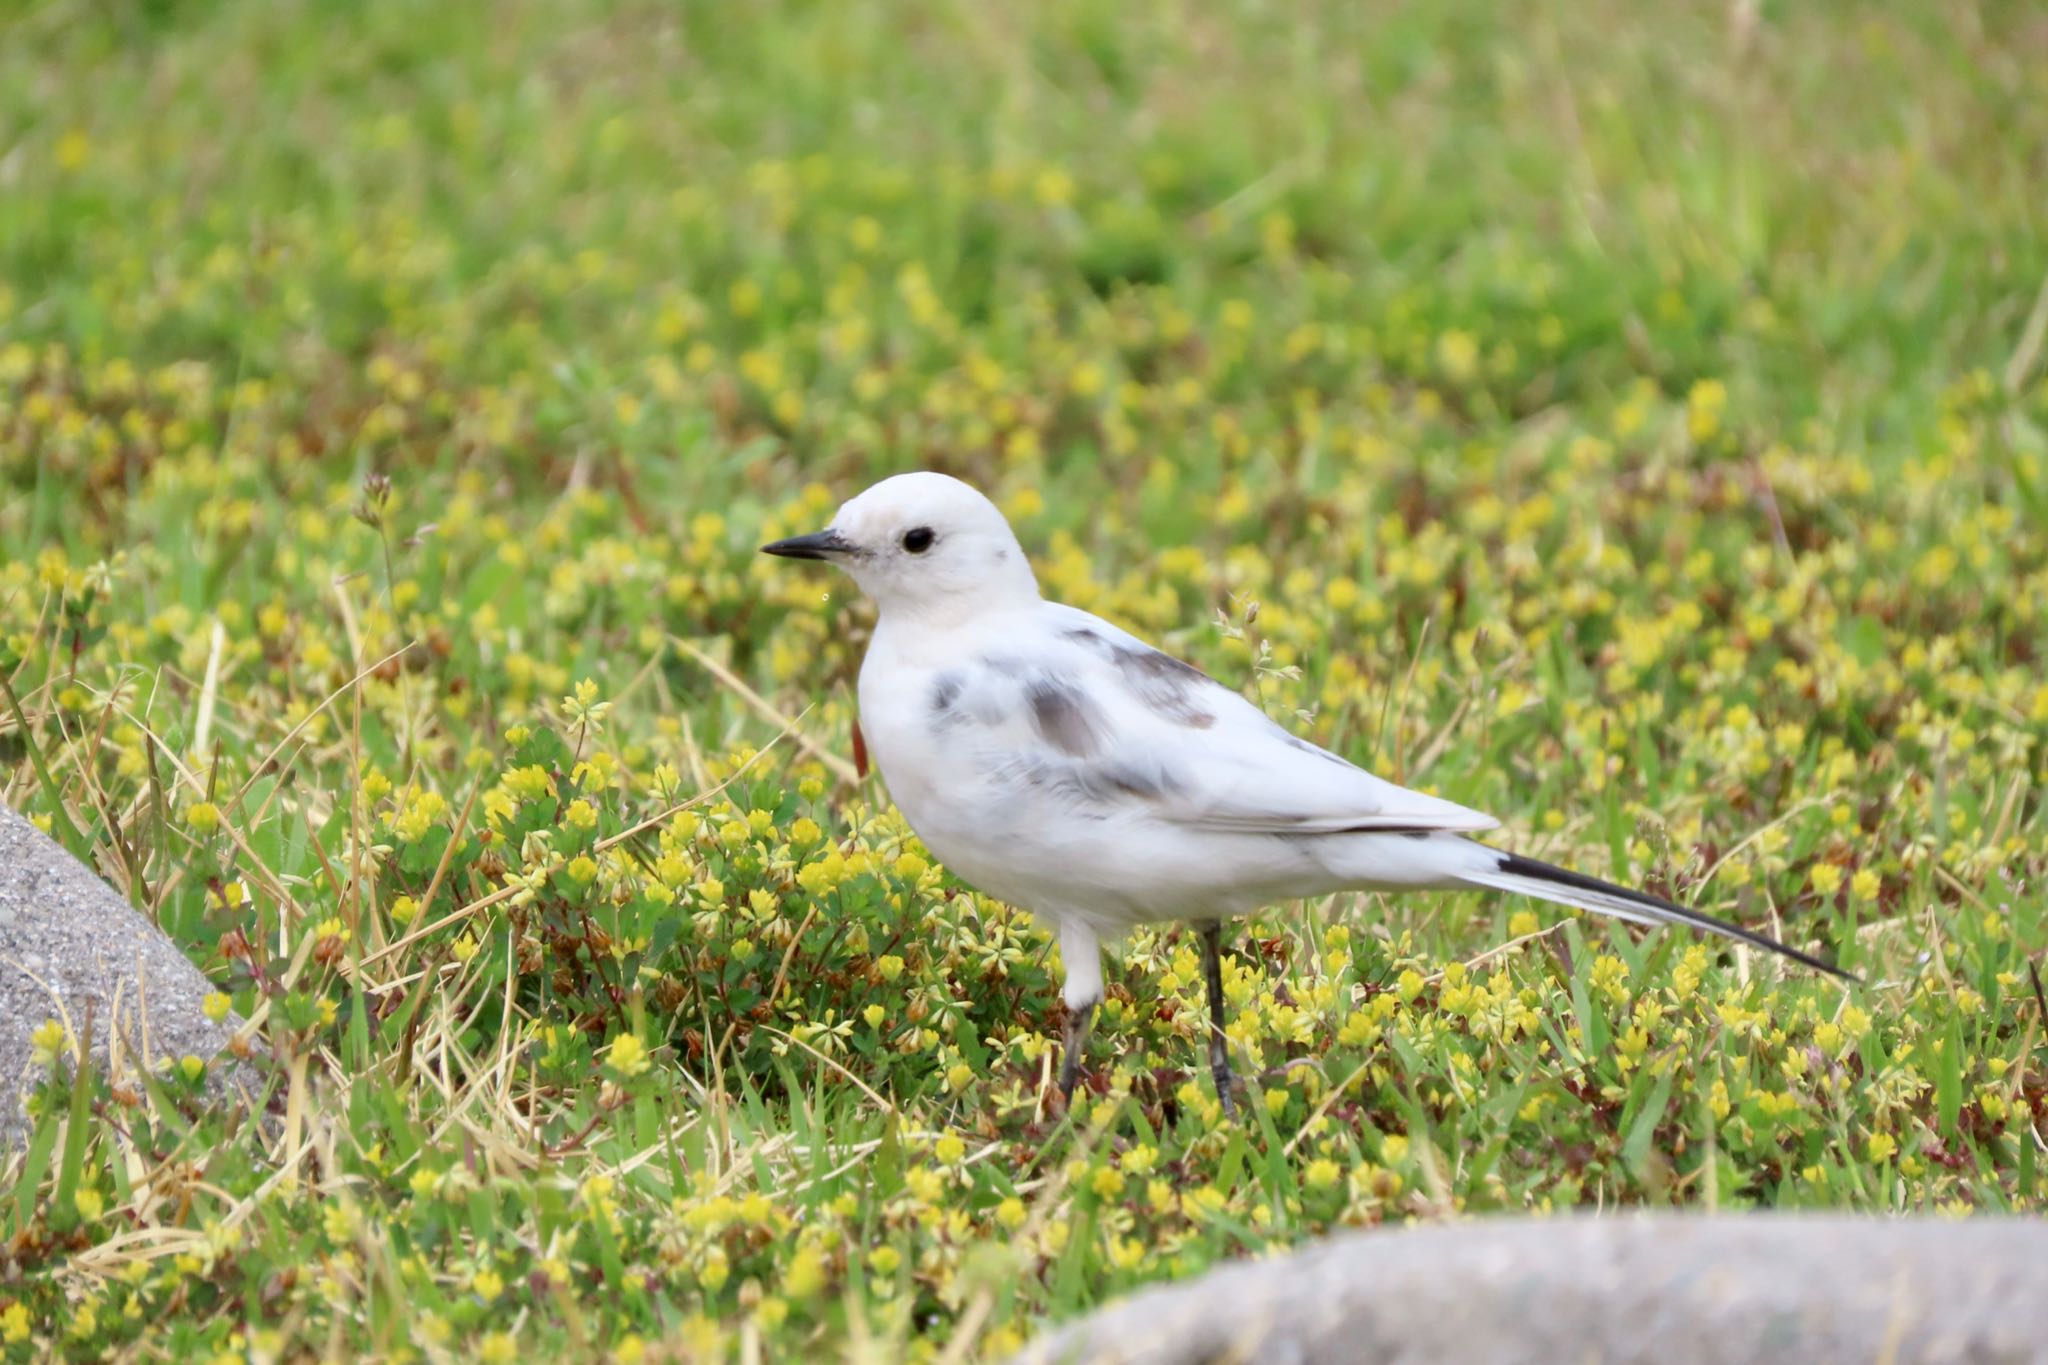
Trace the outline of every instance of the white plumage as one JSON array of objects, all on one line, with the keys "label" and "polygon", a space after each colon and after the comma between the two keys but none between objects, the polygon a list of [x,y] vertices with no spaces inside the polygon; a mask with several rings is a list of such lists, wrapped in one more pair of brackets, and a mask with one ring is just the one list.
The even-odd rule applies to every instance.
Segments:
[{"label": "white plumage", "polygon": [[1070,1090],[1092,1008],[1102,997],[1099,940],[1140,923],[1179,919],[1203,925],[1212,1021],[1211,1061],[1227,1104],[1230,1076],[1222,1045],[1217,922],[1265,904],[1345,890],[1475,887],[1512,891],[1644,923],[1677,922],[1739,938],[1833,973],[1828,963],[1683,906],[1490,848],[1465,837],[1498,825],[1483,813],[1385,781],[1288,732],[1239,694],[1094,615],[1042,599],[1026,557],[998,508],[964,482],[920,472],[887,479],[842,506],[828,530],[763,547],[770,554],[834,561],[876,599],[880,617],[859,678],[861,725],[893,798],[919,837],[953,871],[980,889],[1051,921],[1060,930],[1070,1024],[1062,1085]]}]

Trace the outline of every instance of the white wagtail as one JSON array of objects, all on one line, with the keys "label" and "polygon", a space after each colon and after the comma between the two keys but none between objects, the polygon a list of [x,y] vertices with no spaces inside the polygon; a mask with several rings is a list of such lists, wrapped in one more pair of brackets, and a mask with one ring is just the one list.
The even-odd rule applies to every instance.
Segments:
[{"label": "white wagtail", "polygon": [[1489,815],[1390,783],[1287,731],[1240,694],[1095,615],[1043,599],[1027,558],[999,509],[970,485],[932,472],[889,477],[840,507],[829,529],[763,546],[770,555],[828,561],[846,570],[877,604],[880,615],[859,676],[859,723],[897,805],[926,846],[965,881],[1058,926],[1068,1013],[1060,1089],[1070,1099],[1094,1011],[1104,994],[1099,941],[1142,923],[1182,920],[1199,926],[1210,1018],[1209,1060],[1222,1103],[1230,1105],[1232,1080],[1224,1031],[1220,921],[1270,903],[1358,889],[1482,888],[1514,892],[1640,923],[1673,923],[1718,933],[1853,981],[1832,964],[1744,927],[1658,897],[1484,845],[1467,836],[1498,826]]}]

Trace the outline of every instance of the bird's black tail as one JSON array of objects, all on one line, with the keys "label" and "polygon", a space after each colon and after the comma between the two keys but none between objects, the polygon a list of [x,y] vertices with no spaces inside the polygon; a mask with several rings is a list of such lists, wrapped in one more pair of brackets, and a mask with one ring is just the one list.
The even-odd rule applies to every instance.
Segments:
[{"label": "bird's black tail", "polygon": [[1525,895],[1639,923],[1680,925],[1713,933],[1780,954],[1806,966],[1853,983],[1861,979],[1820,958],[1777,941],[1761,933],[1644,892],[1625,888],[1587,875],[1519,855],[1487,849],[1496,865],[1457,873],[1459,880],[1474,885]]}]

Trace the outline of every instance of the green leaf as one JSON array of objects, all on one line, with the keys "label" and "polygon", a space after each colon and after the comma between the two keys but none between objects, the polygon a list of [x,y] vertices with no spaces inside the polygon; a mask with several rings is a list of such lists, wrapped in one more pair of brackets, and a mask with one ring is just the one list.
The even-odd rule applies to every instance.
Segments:
[{"label": "green leaf", "polygon": [[33,1214],[36,1193],[48,1168],[57,1135],[62,1123],[56,1112],[45,1112],[35,1129],[16,1186],[14,1231],[18,1232],[27,1227]]},{"label": "green leaf", "polygon": [[1656,1130],[1666,1110],[1673,1084],[1675,1070],[1667,1069],[1653,1084],[1646,1099],[1632,1121],[1627,1123],[1627,1133],[1622,1150],[1623,1159],[1629,1170],[1640,1180],[1645,1177],[1645,1165]]},{"label": "green leaf", "polygon": [[1597,1060],[1605,1057],[1608,1041],[1608,1024],[1604,1011],[1597,1010],[1592,1006],[1587,986],[1587,976],[1592,958],[1591,954],[1581,950],[1575,956],[1575,969],[1571,982],[1571,995],[1574,1013],[1581,1029],[1581,1046],[1589,1059]]},{"label": "green leaf", "polygon": [[571,751],[561,736],[547,724],[532,725],[523,741],[513,749],[512,766],[523,767],[538,765],[544,768],[567,770],[571,756]]},{"label": "green leaf", "polygon": [[1962,1094],[1962,1048],[1959,1018],[1951,1016],[1939,1051],[1936,1072],[1938,1131],[1946,1137],[1956,1134]]},{"label": "green leaf", "polygon": [[429,828],[421,837],[406,845],[398,858],[400,870],[409,876],[421,879],[431,878],[452,837],[452,831],[446,826],[436,825]]},{"label": "green leaf", "polygon": [[[70,1105],[65,1142],[52,1209],[61,1215],[68,1214],[71,1201],[81,1178],[91,1131],[89,1104],[91,1080],[91,1055],[88,1051],[85,1065],[79,1068],[71,1078]],[[87,1035],[81,1046],[90,1047],[90,1020],[88,1020]]]},{"label": "green leaf", "polygon": [[73,823],[63,802],[63,791],[46,767],[43,755],[4,670],[0,670],[0,693],[7,702],[16,725],[16,733],[24,744],[42,791],[54,831],[69,852],[90,866],[92,862],[90,842]]},{"label": "green leaf", "polygon": [[1871,666],[1883,659],[1888,652],[1882,623],[1868,616],[1858,615],[1849,618],[1842,623],[1837,639],[1845,652],[1865,666]]}]

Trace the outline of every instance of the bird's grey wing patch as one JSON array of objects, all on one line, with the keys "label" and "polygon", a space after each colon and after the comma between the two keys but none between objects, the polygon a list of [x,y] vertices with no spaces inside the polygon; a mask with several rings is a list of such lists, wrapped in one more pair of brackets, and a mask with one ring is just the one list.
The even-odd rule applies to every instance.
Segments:
[{"label": "bird's grey wing patch", "polygon": [[1223,690],[1222,685],[1191,665],[1161,651],[1112,639],[1086,625],[1065,630],[1066,637],[1102,655],[1124,687],[1147,708],[1173,723],[1203,730],[1215,725],[1216,713],[1213,702],[1206,704],[1204,694]]},{"label": "bird's grey wing patch", "polygon": [[999,782],[1056,802],[1078,816],[1093,821],[1172,805],[1192,790],[1180,756],[1169,750],[1150,752],[1118,732],[1116,715],[1129,701],[1119,693],[1102,694],[1115,685],[1099,670],[1066,676],[1009,655],[992,654],[942,673],[930,683],[926,706],[934,731],[948,731],[965,752],[980,751]]},{"label": "bird's grey wing patch", "polygon": [[1185,779],[1165,764],[1149,765],[1110,759],[1096,761],[1019,755],[1009,765],[1009,774],[1032,791],[1054,798],[1083,818],[1099,821],[1175,799],[1186,791]]},{"label": "bird's grey wing patch", "polygon": [[1011,671],[1014,667],[1008,660],[982,660],[979,667],[972,662],[946,669],[930,679],[925,696],[925,721],[933,734],[954,732],[964,727],[996,728],[1018,712],[1018,690]]},{"label": "bird's grey wing patch", "polygon": [[947,672],[939,675],[933,680],[928,697],[928,708],[932,719],[942,725],[956,723],[960,716],[954,709],[964,685],[957,673]]},{"label": "bird's grey wing patch", "polygon": [[1308,753],[1344,768],[1352,768],[1356,766],[1340,756],[1307,741],[1283,731],[1286,743],[1291,747],[1302,752]]},{"label": "bird's grey wing patch", "polygon": [[1107,737],[1107,722],[1100,709],[1081,689],[1049,676],[1039,676],[1026,683],[1025,694],[1034,729],[1041,738],[1066,755],[1081,758],[1093,756],[1103,748]]},{"label": "bird's grey wing patch", "polygon": [[1149,802],[1171,801],[1182,796],[1189,790],[1186,778],[1173,760],[1161,758],[1150,761],[1125,758],[1080,765],[1079,779],[1085,787],[1100,797],[1113,797]]}]

